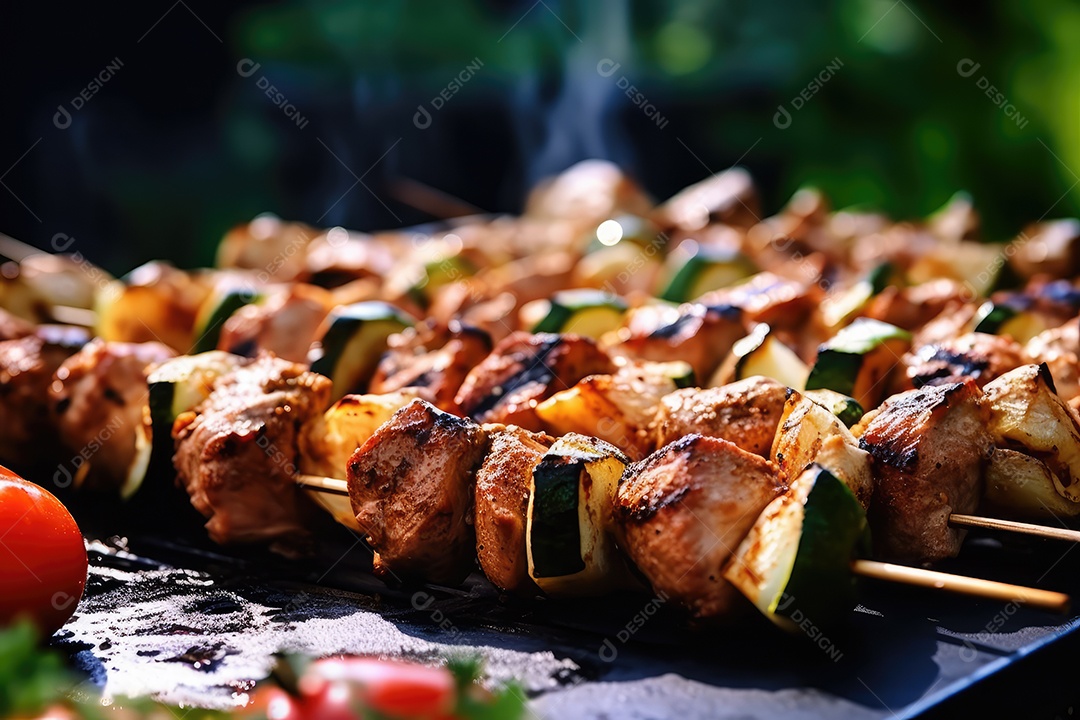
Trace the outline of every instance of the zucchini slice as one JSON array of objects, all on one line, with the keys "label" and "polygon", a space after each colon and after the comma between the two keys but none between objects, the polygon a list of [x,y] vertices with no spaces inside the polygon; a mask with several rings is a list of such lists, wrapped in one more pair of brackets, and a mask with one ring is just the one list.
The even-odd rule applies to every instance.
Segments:
[{"label": "zucchini slice", "polygon": [[805,390],[804,395],[831,412],[849,429],[859,422],[865,413],[864,409],[855,399],[832,390],[824,389]]},{"label": "zucchini slice", "polygon": [[598,439],[572,433],[557,440],[533,469],[526,529],[529,575],[545,593],[555,596],[578,596],[601,595],[622,584],[629,575],[613,536],[612,510],[620,478],[629,459],[615,447]]},{"label": "zucchini slice", "polygon": [[233,287],[214,291],[200,308],[195,323],[195,342],[191,354],[199,354],[217,349],[224,324],[235,312],[246,305],[259,301],[261,297],[253,292],[250,288]]},{"label": "zucchini slice", "polygon": [[531,333],[570,333],[597,339],[604,334],[622,326],[627,307],[626,303],[620,298],[602,290],[585,288],[559,291],[548,300],[539,300],[523,309],[522,314],[527,326],[530,313],[536,318]]},{"label": "zucchini slice", "polygon": [[174,446],[171,433],[176,418],[181,414],[192,410],[209,397],[216,379],[246,362],[244,358],[221,351],[211,351],[205,353],[175,357],[157,365],[147,374],[148,392],[148,416],[153,448],[149,466],[156,469],[160,467],[171,468]]},{"label": "zucchini slice", "polygon": [[635,459],[642,458],[654,449],[650,429],[662,397],[680,388],[679,383],[692,376],[692,371],[686,363],[677,362],[663,363],[644,362],[624,365],[613,374],[591,375],[581,380],[572,388],[559,392],[536,406],[536,412],[548,431],[557,436],[573,432],[592,434],[617,447]]},{"label": "zucchini slice", "polygon": [[773,460],[789,478],[798,477],[809,464],[815,463],[825,468],[846,484],[865,509],[869,505],[873,492],[872,472],[869,454],[859,447],[858,441],[836,414],[808,396],[794,391],[789,392],[773,443],[771,453]]},{"label": "zucchini slice", "polygon": [[772,622],[789,631],[805,630],[815,640],[824,629],[836,627],[845,621],[856,603],[855,577],[850,570],[852,561],[869,550],[869,534],[865,512],[848,487],[827,470],[814,464],[793,481],[788,492],[772,501],[764,510],[725,568],[724,577],[743,593]]},{"label": "zucchini slice", "polygon": [[728,287],[758,271],[747,258],[735,250],[702,247],[694,243],[694,247],[689,253],[681,252],[682,246],[668,257],[677,263],[682,258],[682,263],[671,275],[671,279],[659,295],[661,299],[676,303],[688,302],[712,291]]},{"label": "zucchini slice", "polygon": [[822,303],[821,309],[823,322],[827,328],[838,328],[847,324],[864,311],[874,297],[891,285],[899,284],[898,274],[892,263],[885,262],[874,268],[867,276],[836,295],[826,298]]},{"label": "zucchini slice", "polygon": [[721,367],[714,375],[710,385],[719,386],[754,376],[762,376],[771,378],[790,388],[802,390],[805,386],[810,369],[795,352],[778,340],[768,324],[759,323],[749,335],[734,344],[730,354]]},{"label": "zucchini slice", "polygon": [[1033,338],[1048,329],[1044,321],[1036,314],[1007,303],[996,303],[992,301],[988,301],[979,307],[973,322],[973,331],[981,333],[1012,337],[1018,343],[1025,344]]},{"label": "zucchini slice", "polygon": [[340,398],[355,392],[363,392],[374,374],[381,357],[388,347],[387,341],[390,336],[412,326],[414,321],[397,308],[382,301],[368,301],[334,308],[324,322],[320,340],[313,344],[310,355],[311,370],[331,378],[333,382],[333,398]]},{"label": "zucchini slice", "polygon": [[887,393],[889,376],[900,363],[900,358],[910,348],[911,334],[890,324],[867,318],[860,318],[838,332],[835,336],[819,347],[818,356],[807,378],[805,389],[829,389],[854,398],[863,408],[876,408]]}]

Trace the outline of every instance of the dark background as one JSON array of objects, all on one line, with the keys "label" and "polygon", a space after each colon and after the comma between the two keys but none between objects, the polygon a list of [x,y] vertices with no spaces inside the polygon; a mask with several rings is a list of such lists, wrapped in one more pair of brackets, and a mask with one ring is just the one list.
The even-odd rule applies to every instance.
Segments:
[{"label": "dark background", "polygon": [[[839,206],[865,203],[904,218],[925,215],[961,189],[969,191],[984,214],[988,239],[1007,239],[1031,219],[1076,215],[1080,206],[1080,83],[1080,6],[1058,0],[981,4],[867,0],[824,2],[529,2],[221,2],[165,0],[127,5],[23,3],[5,5],[0,26],[4,128],[0,137],[0,231],[43,247],[60,231],[77,239],[73,247],[117,274],[151,257],[168,257],[185,266],[211,263],[214,246],[227,228],[265,210],[314,224],[373,231],[431,219],[393,199],[391,185],[403,178],[421,181],[489,211],[518,211],[533,181],[589,156],[618,162],[659,199],[736,161],[752,170],[771,212],[805,182],[822,186]],[[412,117],[472,61],[483,65],[421,130]],[[115,58],[123,65],[60,130],[52,119]],[[772,121],[825,67],[843,63],[781,130]],[[620,76],[632,81],[666,121],[661,128],[618,89]],[[257,87],[262,76],[275,85],[306,121],[299,127]],[[978,87],[981,77],[998,87],[1024,121],[1009,117]],[[254,75],[241,77],[236,64],[246,57],[261,65]],[[969,78],[957,72],[957,63],[968,57],[981,65]],[[621,65],[609,78],[596,71],[605,57]]]}]

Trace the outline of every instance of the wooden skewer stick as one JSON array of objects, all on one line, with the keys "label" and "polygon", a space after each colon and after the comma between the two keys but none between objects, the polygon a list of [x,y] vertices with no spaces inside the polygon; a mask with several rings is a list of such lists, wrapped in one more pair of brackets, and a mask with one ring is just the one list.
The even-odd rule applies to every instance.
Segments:
[{"label": "wooden skewer stick", "polygon": [[951,514],[950,519],[950,524],[958,526],[1020,533],[1048,539],[1076,542],[1080,542],[1080,531],[1057,527],[1021,522],[961,514]]},{"label": "wooden skewer stick", "polygon": [[1011,584],[906,566],[867,560],[856,560],[852,565],[853,572],[864,577],[928,588],[939,589],[944,591],[1025,605],[1058,613],[1068,613],[1072,599],[1066,594]]},{"label": "wooden skewer stick", "polygon": [[30,256],[41,254],[52,254],[47,251],[39,249],[3,233],[0,233],[0,255],[16,262],[20,263]]},{"label": "wooden skewer stick", "polygon": [[349,496],[347,480],[303,474],[297,474],[295,477],[297,484],[306,488],[330,494]]},{"label": "wooden skewer stick", "polygon": [[[1070,596],[1062,593],[924,569],[869,560],[856,560],[852,565],[852,570],[855,574],[876,579],[921,587],[930,588],[1006,602],[1011,602],[1060,613],[1068,612],[1071,602]],[[341,496],[348,496],[348,482],[340,479],[301,474],[296,476],[297,483],[303,487],[320,492]]]}]

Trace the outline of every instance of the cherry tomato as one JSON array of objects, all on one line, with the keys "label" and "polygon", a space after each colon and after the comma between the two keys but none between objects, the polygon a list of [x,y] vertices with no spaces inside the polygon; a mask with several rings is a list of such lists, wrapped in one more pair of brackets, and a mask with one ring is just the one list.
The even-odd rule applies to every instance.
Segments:
[{"label": "cherry tomato", "polygon": [[9,624],[18,616],[30,617],[44,635],[51,635],[71,617],[82,595],[87,577],[88,560],[81,533],[70,513],[53,495],[39,486],[24,480],[0,465],[0,573],[3,589],[0,593],[0,626]]},{"label": "cherry tomato", "polygon": [[[363,707],[394,718],[432,718],[449,715],[455,703],[456,690],[454,678],[448,670],[409,663],[368,658],[345,658],[323,659],[312,664],[299,682],[301,694],[307,697],[318,695],[342,702],[343,686],[352,687],[352,697],[359,701]],[[345,703],[350,707],[357,705],[355,701]]]}]

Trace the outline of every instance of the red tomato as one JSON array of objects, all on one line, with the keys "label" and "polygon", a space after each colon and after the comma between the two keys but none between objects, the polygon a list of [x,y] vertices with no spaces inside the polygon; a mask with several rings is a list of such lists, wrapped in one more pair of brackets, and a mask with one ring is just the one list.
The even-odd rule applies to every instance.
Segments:
[{"label": "red tomato", "polygon": [[39,486],[24,480],[0,465],[0,576],[3,586],[0,596],[0,626],[10,624],[16,617],[25,616],[32,619],[44,635],[51,635],[71,617],[82,595],[87,577],[88,560],[81,533],[70,513],[53,495]]},{"label": "red tomato", "polygon": [[450,714],[456,699],[455,681],[449,670],[408,663],[367,658],[335,658],[317,661],[310,666],[300,681],[300,692],[306,696],[341,694],[342,685],[353,687],[353,697],[359,700],[364,707],[395,718],[432,718]]}]

